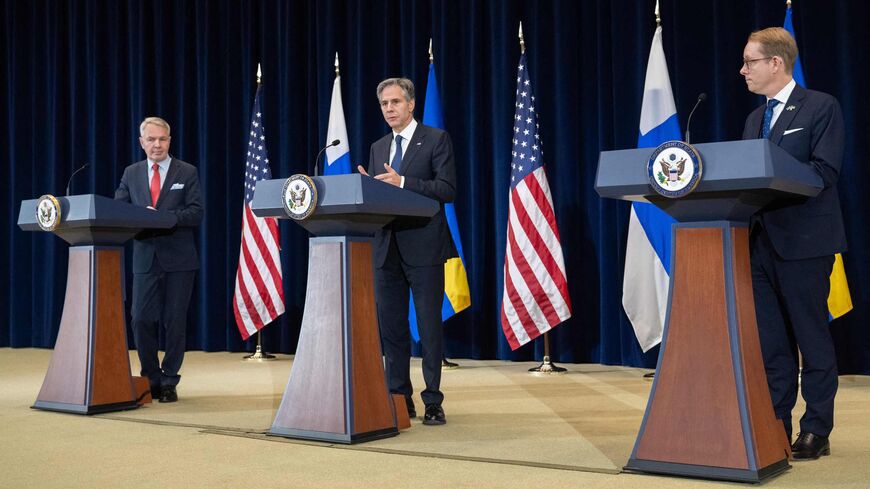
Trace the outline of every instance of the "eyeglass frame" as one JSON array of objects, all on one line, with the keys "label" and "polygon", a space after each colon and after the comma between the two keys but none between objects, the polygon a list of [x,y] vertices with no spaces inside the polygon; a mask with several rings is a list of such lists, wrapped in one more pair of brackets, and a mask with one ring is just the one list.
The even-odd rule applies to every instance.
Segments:
[{"label": "eyeglass frame", "polygon": [[759,61],[768,60],[774,59],[777,56],[768,56],[770,57],[765,57],[746,60],[744,60],[742,66],[741,64],[741,69],[745,67],[747,69],[752,71],[754,63],[755,63]]}]

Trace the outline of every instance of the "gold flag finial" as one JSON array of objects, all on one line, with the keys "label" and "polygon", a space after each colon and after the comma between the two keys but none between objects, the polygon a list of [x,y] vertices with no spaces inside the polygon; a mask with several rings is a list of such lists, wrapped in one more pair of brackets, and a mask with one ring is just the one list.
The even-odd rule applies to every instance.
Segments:
[{"label": "gold flag finial", "polygon": [[335,68],[335,72],[336,76],[339,76],[339,59],[338,54],[336,51],[335,58],[334,66]]},{"label": "gold flag finial", "polygon": [[525,46],[524,37],[522,29],[522,22],[520,22],[519,27],[519,31],[518,35],[520,43],[521,50],[521,54],[525,52]]},{"label": "gold flag finial", "polygon": [[792,4],[791,0],[786,0],[786,4],[788,9],[791,9]]},{"label": "gold flag finial", "polygon": [[660,11],[659,0],[656,0],[655,11],[655,16],[657,28],[661,26],[661,20]]},{"label": "gold flag finial", "polygon": [[261,68],[260,63],[258,63],[257,74],[257,80],[258,86],[261,82]]},{"label": "gold flag finial", "polygon": [[429,52],[428,50],[430,64],[434,62],[433,46],[432,42],[432,38],[430,38],[429,47]]}]

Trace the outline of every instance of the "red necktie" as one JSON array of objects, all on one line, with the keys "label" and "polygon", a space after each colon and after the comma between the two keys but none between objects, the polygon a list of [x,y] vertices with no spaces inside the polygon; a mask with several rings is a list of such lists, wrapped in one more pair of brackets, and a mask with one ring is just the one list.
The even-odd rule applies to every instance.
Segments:
[{"label": "red necktie", "polygon": [[156,207],[157,201],[159,197],[161,188],[160,187],[160,182],[159,165],[155,162],[152,167],[153,172],[150,184],[150,191],[152,203],[152,207]]}]

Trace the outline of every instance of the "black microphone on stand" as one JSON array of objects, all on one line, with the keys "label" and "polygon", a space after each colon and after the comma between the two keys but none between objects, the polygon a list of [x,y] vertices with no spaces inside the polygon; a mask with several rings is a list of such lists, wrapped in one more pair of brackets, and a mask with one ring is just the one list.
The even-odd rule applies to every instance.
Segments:
[{"label": "black microphone on stand", "polygon": [[340,139],[335,139],[320,150],[315,159],[314,168],[314,176],[318,176],[318,164],[320,157],[328,148],[336,146],[340,144]]},{"label": "black microphone on stand", "polygon": [[702,101],[706,100],[707,96],[706,93],[701,92],[698,97],[695,105],[690,113],[687,121],[686,132],[686,143],[690,145],[690,125],[692,117],[695,111],[698,107]]},{"label": "black microphone on stand", "polygon": [[74,176],[79,172],[89,166],[89,163],[86,163],[80,167],[73,172],[68,181],[68,183],[66,187],[66,197],[70,196],[70,186]]}]

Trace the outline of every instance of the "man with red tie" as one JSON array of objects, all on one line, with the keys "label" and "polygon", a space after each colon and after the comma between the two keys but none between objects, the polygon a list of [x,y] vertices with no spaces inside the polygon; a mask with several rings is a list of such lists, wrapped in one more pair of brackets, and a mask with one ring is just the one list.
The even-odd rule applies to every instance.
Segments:
[{"label": "man with red tie", "polygon": [[[180,380],[179,374],[185,350],[187,312],[199,263],[193,231],[202,221],[203,211],[197,168],[168,155],[171,140],[169,123],[159,117],[148,117],[140,125],[140,144],[148,159],[127,166],[115,195],[115,199],[156,210],[174,214],[178,220],[176,226],[167,230],[146,231],[136,236],[133,248],[133,274],[132,325],[141,367],[141,375],[149,378],[152,397],[162,402],[177,402],[176,387]],[[162,365],[158,358],[158,335],[161,328],[164,334],[165,352]]]}]

